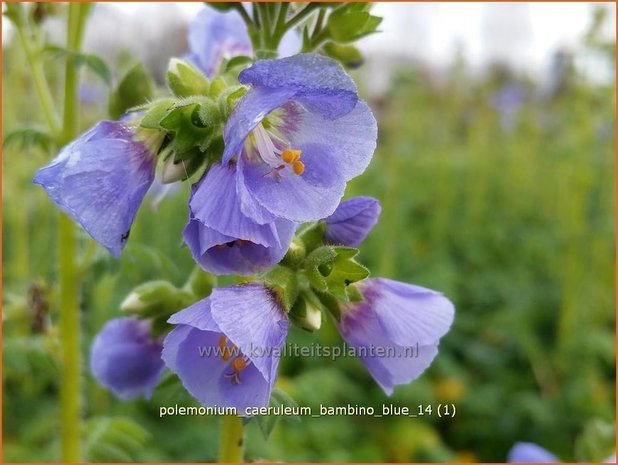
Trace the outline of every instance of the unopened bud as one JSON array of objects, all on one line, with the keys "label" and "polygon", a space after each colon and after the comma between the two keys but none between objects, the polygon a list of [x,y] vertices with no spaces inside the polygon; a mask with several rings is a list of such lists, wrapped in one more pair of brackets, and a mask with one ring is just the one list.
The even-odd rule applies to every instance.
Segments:
[{"label": "unopened bud", "polygon": [[171,58],[166,75],[168,86],[175,96],[181,98],[196,95],[206,95],[209,90],[209,81],[201,72],[188,62],[177,58]]}]

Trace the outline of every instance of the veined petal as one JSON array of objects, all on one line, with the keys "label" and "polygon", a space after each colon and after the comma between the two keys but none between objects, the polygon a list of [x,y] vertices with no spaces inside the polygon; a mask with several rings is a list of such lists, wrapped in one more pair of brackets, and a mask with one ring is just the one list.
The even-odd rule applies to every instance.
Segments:
[{"label": "veined petal", "polygon": [[205,226],[213,229],[223,235],[238,239],[246,240],[267,247],[280,243],[275,230],[268,225],[260,225],[253,221],[242,213],[236,191],[235,165],[231,164],[225,166],[218,164],[211,166],[208,172],[193,191],[189,204],[193,218]]},{"label": "veined petal", "polygon": [[350,247],[358,247],[373,228],[377,221],[381,211],[381,207],[379,201],[375,198],[363,196],[358,196],[345,201],[341,202],[333,214],[325,219],[327,226],[325,238],[331,243],[344,245]]},{"label": "veined petal", "polygon": [[253,363],[266,380],[273,386],[276,378],[279,356],[273,352],[281,349],[289,329],[289,323],[286,315],[274,292],[259,284],[245,284],[226,288],[215,289],[211,295],[213,319],[218,323],[222,331]]},{"label": "veined petal", "polygon": [[395,343],[402,346],[427,345],[435,343],[449,330],[454,318],[454,307],[448,299],[438,292],[418,286],[382,278],[367,279],[358,286],[368,303],[374,308],[376,316],[387,337]]},{"label": "veined petal", "polygon": [[97,124],[93,128],[64,148],[58,156],[48,165],[38,170],[32,182],[42,185],[51,199],[77,222],[98,242],[105,247],[116,257],[120,254],[125,245],[137,211],[154,178],[155,160],[144,144],[133,140],[133,134],[122,123],[105,121]]},{"label": "veined petal", "polygon": [[323,163],[323,159],[332,159],[334,155],[322,152],[323,146],[307,144],[299,147],[303,150],[303,161],[305,165],[305,173],[301,176],[291,175],[283,176],[280,180],[268,179],[271,169],[268,165],[255,163],[248,163],[244,160],[239,160],[239,179],[248,195],[242,199],[244,203],[256,202],[263,208],[277,216],[295,222],[315,221],[330,215],[335,209],[345,190],[345,181],[338,176],[337,165],[329,167],[327,163]]},{"label": "veined petal", "polygon": [[353,109],[358,99],[356,86],[353,81],[336,61],[318,54],[300,54],[289,57],[273,60],[261,60],[239,74],[239,81],[244,84],[273,89],[292,89],[294,93],[294,99],[303,103],[310,111],[319,113],[326,118],[333,119],[340,117]]},{"label": "veined petal", "polygon": [[211,302],[209,296],[176,313],[170,316],[170,318],[166,321],[171,324],[180,325],[187,325],[198,329],[204,331],[220,332],[220,328],[211,316]]}]

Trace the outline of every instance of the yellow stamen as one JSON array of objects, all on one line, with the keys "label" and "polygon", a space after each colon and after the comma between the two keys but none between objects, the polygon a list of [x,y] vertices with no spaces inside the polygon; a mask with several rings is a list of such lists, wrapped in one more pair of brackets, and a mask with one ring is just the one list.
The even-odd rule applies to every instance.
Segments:
[{"label": "yellow stamen", "polygon": [[301,175],[304,173],[305,167],[304,163],[302,161],[298,160],[294,162],[292,166],[293,170],[296,175]]},{"label": "yellow stamen", "polygon": [[245,359],[241,357],[236,357],[232,362],[232,367],[235,372],[239,372],[245,369],[247,365],[247,363]]},{"label": "yellow stamen", "polygon": [[286,163],[295,163],[300,158],[301,154],[301,150],[287,149],[286,149],[282,152],[281,156],[282,160]]},{"label": "yellow stamen", "polygon": [[218,344],[219,348],[221,349],[225,348],[227,341],[227,340],[226,336],[222,335],[223,336],[220,336]]}]

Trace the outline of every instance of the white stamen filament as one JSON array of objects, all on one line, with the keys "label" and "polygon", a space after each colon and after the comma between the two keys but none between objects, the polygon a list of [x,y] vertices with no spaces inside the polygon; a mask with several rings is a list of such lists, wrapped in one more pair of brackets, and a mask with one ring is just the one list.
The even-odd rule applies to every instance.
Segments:
[{"label": "white stamen filament", "polygon": [[254,129],[253,134],[255,138],[255,145],[260,158],[270,166],[276,168],[282,164],[281,157],[280,159],[281,150],[277,149],[272,141],[271,137],[261,124]]}]

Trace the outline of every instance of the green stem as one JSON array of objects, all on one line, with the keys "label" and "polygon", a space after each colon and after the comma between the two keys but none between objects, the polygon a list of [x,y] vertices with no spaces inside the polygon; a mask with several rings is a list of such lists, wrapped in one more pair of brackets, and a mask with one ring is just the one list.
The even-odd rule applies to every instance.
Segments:
[{"label": "green stem", "polygon": [[219,459],[219,463],[243,463],[244,436],[244,428],[241,417],[228,415],[222,418],[222,425],[220,438]]},{"label": "green stem", "polygon": [[254,7],[258,9],[258,12],[261,24],[260,30],[262,38],[261,41],[261,47],[266,49],[271,50],[271,28],[270,13],[268,4],[264,3],[255,3]]},{"label": "green stem", "polygon": [[285,25],[285,29],[286,31],[295,26],[308,17],[316,9],[321,7],[319,3],[313,2],[308,5],[302,10],[288,21]]},{"label": "green stem", "polygon": [[[80,447],[81,425],[81,375],[79,292],[80,288],[78,268],[76,261],[76,248],[75,226],[68,216],[61,214],[59,225],[59,274],[60,296],[60,340],[63,365],[61,391],[61,454],[63,462],[79,462],[81,458]],[[79,130],[78,71],[71,56],[68,55],[65,70],[65,86],[63,128],[61,132],[60,143],[64,145],[76,136]],[[89,6],[88,4],[70,3],[68,17],[67,48],[74,53],[79,53]]]},{"label": "green stem", "polygon": [[58,117],[54,108],[54,103],[43,68],[40,58],[40,54],[35,51],[32,45],[33,41],[30,34],[25,31],[28,27],[25,16],[20,8],[19,13],[21,17],[15,23],[18,36],[24,50],[30,69],[31,76],[43,113],[44,117],[55,140],[59,137],[61,131]]}]

